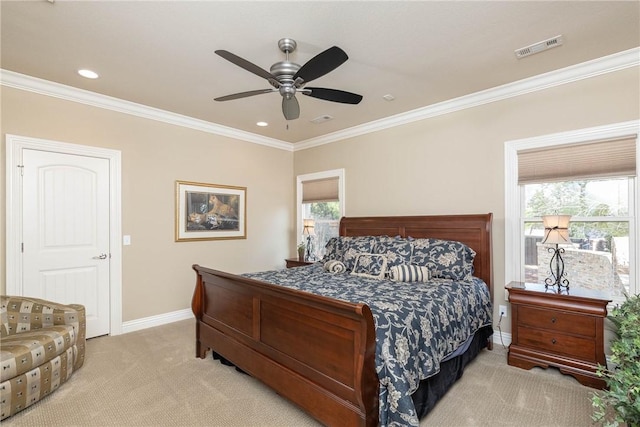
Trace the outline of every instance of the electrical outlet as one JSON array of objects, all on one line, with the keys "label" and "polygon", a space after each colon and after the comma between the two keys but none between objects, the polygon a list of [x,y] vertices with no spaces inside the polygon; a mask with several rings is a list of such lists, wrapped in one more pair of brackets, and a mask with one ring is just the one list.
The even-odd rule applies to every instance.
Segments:
[{"label": "electrical outlet", "polygon": [[503,318],[509,317],[507,315],[507,306],[505,305],[499,305],[499,315],[502,315],[502,319]]}]

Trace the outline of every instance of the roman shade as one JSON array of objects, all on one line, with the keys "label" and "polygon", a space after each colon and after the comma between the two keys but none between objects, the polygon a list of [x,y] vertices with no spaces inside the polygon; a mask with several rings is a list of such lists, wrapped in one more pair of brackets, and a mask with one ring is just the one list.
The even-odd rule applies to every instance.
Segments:
[{"label": "roman shade", "polygon": [[339,201],[338,177],[332,177],[330,178],[306,181],[302,181],[302,203],[309,203],[328,202]]},{"label": "roman shade", "polygon": [[621,139],[605,140],[589,143],[525,150],[518,152],[518,184],[576,180],[580,179],[606,177],[636,176],[636,134]]}]

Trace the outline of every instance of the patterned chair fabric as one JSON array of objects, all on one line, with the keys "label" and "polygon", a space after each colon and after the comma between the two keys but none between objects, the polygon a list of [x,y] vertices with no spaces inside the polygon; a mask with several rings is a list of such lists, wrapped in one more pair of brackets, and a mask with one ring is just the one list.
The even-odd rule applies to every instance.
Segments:
[{"label": "patterned chair fabric", "polygon": [[83,365],[85,350],[85,335],[86,329],[85,308],[79,304],[64,305],[35,298],[11,296],[1,296],[0,312],[1,316],[0,383],[0,421],[26,408],[52,392],[69,379],[73,373]]}]

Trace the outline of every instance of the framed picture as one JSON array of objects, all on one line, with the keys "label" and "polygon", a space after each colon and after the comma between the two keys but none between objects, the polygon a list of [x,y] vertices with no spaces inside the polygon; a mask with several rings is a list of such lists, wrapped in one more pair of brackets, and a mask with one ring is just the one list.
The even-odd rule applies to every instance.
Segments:
[{"label": "framed picture", "polygon": [[181,181],[176,181],[176,231],[175,237],[176,241],[210,240],[223,239],[246,239],[246,187],[240,187]]}]

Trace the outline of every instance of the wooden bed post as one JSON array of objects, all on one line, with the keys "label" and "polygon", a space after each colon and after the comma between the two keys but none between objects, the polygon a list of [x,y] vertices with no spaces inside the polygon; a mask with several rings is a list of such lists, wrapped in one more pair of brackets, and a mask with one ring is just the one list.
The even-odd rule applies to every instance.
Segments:
[{"label": "wooden bed post", "polygon": [[192,299],[192,311],[196,319],[196,357],[204,359],[206,355],[207,348],[202,349],[202,344],[200,340],[200,323],[202,319],[203,311],[204,291],[204,287],[201,275],[197,273],[196,264],[191,266],[197,275],[197,280],[196,285]]}]

